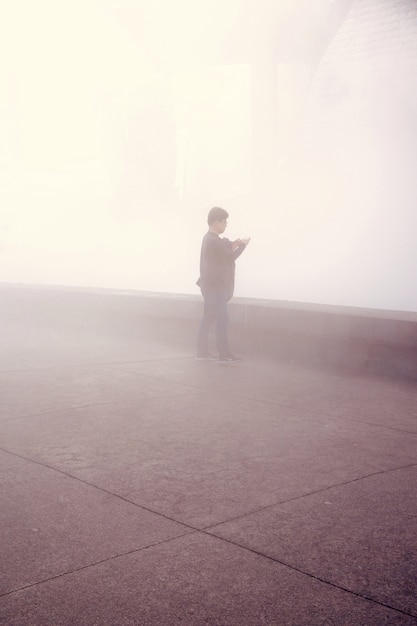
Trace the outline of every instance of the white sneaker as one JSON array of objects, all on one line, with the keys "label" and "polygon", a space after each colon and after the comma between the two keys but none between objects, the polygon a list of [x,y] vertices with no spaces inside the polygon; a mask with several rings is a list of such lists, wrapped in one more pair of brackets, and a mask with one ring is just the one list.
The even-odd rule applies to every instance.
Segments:
[{"label": "white sneaker", "polygon": [[238,364],[243,362],[243,358],[235,356],[230,354],[231,355],[224,355],[219,357],[219,361],[218,361],[220,365],[231,365]]},{"label": "white sneaker", "polygon": [[204,355],[197,354],[195,358],[198,361],[216,361],[217,359],[216,357],[210,354],[202,354]]}]

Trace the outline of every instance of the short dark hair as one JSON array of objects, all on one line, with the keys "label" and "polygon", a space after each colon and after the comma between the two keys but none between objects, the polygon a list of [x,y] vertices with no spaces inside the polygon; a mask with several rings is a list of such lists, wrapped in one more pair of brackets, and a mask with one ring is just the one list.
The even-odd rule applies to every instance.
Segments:
[{"label": "short dark hair", "polygon": [[226,220],[229,216],[229,214],[222,208],[218,207],[214,207],[209,211],[208,216],[208,220],[207,218],[208,225],[212,225],[214,222]]}]

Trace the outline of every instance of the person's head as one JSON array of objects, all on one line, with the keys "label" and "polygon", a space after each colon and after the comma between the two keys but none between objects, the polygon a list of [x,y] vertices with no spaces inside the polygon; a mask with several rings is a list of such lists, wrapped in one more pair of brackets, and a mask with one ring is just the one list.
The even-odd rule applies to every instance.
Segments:
[{"label": "person's head", "polygon": [[227,224],[227,220],[229,216],[227,212],[222,208],[218,207],[214,207],[209,211],[207,220],[209,227],[210,231],[214,232],[217,234],[223,233],[226,228]]}]

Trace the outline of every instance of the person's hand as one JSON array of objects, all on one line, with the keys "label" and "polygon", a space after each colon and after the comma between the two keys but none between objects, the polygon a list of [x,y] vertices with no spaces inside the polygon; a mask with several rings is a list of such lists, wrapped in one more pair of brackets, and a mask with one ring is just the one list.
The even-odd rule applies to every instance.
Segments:
[{"label": "person's hand", "polygon": [[240,241],[245,244],[246,247],[249,243],[251,239],[250,237],[245,237],[247,238],[242,238],[238,241]]}]

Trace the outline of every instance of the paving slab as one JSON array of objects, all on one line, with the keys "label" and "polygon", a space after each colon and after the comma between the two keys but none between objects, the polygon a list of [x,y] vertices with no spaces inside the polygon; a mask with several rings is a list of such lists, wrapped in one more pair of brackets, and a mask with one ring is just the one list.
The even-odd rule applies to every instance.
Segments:
[{"label": "paving slab", "polygon": [[333,624],[379,626],[412,626],[416,622],[412,617],[327,584],[281,564],[216,538],[199,534],[176,539],[130,555],[119,557],[0,598],[0,621],[9,626],[19,626],[23,624],[43,624],[88,626],[93,625],[171,625],[184,624],[198,626],[202,624],[236,626],[283,625],[288,626]]}]

